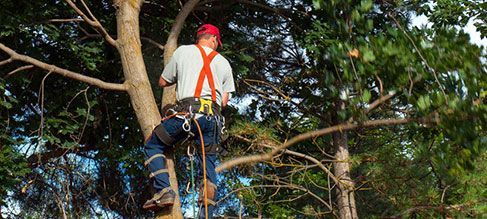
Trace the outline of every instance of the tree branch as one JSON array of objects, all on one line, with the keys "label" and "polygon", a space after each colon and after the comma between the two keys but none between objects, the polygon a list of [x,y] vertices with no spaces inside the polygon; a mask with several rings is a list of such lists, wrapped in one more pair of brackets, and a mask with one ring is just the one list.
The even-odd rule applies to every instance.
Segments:
[{"label": "tree branch", "polygon": [[[319,167],[327,174],[332,178],[334,182],[338,184],[339,183],[339,179],[337,179],[331,171],[323,165],[320,161],[315,158],[299,152],[293,151],[287,149],[283,149],[282,152],[291,155],[303,158],[308,160],[314,163]],[[271,143],[278,143],[276,142],[269,142],[270,143],[262,142],[257,143],[257,144],[265,147],[274,149],[278,147],[280,145],[275,145]],[[235,137],[248,143],[255,143],[249,139],[239,135],[236,135]]]},{"label": "tree branch", "polygon": [[122,91],[127,91],[125,84],[111,83],[106,82],[99,79],[87,76],[68,70],[52,65],[45,63],[31,57],[23,55],[17,53],[13,50],[1,43],[0,44],[0,50],[2,50],[9,55],[10,55],[12,60],[16,60],[25,62],[31,64],[35,66],[63,76],[69,78],[86,83],[92,85],[105,89],[109,90]]},{"label": "tree branch", "polygon": [[[140,37],[141,39],[146,41],[151,44],[157,47],[161,50],[164,50],[164,46],[161,44],[147,37]],[[87,38],[95,38],[104,37],[100,34],[95,34],[89,33],[85,30],[82,28],[81,27],[82,32],[86,35],[79,40],[83,40]]]},{"label": "tree branch", "polygon": [[374,109],[384,102],[390,99],[395,96],[396,92],[392,91],[388,94],[377,99],[369,105],[369,107],[363,112],[366,114],[367,114]]},{"label": "tree branch", "polygon": [[270,160],[277,154],[281,151],[293,145],[305,140],[322,136],[335,132],[341,131],[340,132],[354,129],[364,127],[369,127],[384,126],[404,124],[413,122],[430,123],[439,123],[439,118],[433,118],[405,119],[394,119],[374,120],[366,121],[360,124],[343,123],[338,125],[325,128],[301,134],[291,139],[278,147],[274,148],[271,152],[260,154],[246,156],[233,159],[225,162],[216,168],[216,172],[221,172],[224,170],[229,169],[235,166],[249,163],[253,163],[265,161]]},{"label": "tree branch", "polygon": [[14,60],[11,58],[8,59],[0,62],[0,66],[7,64],[12,62]]},{"label": "tree branch", "polygon": [[27,66],[22,66],[8,73],[5,77],[6,78],[7,78],[16,73],[23,70],[29,69],[35,67],[32,65],[25,65]]},{"label": "tree branch", "polygon": [[70,0],[65,0],[82,18],[82,19],[97,30],[107,41],[107,42],[113,46],[116,46],[116,40],[113,39],[108,33],[97,19],[93,15],[89,9],[83,1],[82,2],[84,6],[85,7],[92,18],[91,20],[85,13],[84,13]]},{"label": "tree branch", "polygon": [[38,153],[30,155],[27,159],[28,163],[30,167],[36,167],[43,164],[47,163],[50,159],[59,157],[64,155],[68,153],[74,153],[85,152],[98,149],[99,148],[94,145],[90,145],[88,146],[71,148],[58,148],[54,150],[42,153]]},{"label": "tree branch", "polygon": [[72,22],[81,22],[85,20],[77,18],[73,18],[71,19],[50,19],[45,22],[48,23],[57,23]]}]

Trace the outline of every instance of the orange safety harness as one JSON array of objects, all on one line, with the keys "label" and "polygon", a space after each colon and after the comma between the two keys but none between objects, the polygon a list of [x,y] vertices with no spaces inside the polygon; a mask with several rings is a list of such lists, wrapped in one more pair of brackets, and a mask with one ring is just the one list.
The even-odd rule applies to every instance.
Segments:
[{"label": "orange safety harness", "polygon": [[206,76],[208,79],[208,83],[210,87],[211,91],[212,99],[213,102],[216,102],[216,91],[212,72],[210,66],[210,64],[213,59],[217,54],[218,56],[218,52],[214,51],[213,51],[208,55],[207,56],[204,50],[200,45],[196,44],[195,45],[199,50],[201,53],[203,60],[203,67],[200,72],[197,84],[194,95],[195,98],[200,98],[205,78]]}]

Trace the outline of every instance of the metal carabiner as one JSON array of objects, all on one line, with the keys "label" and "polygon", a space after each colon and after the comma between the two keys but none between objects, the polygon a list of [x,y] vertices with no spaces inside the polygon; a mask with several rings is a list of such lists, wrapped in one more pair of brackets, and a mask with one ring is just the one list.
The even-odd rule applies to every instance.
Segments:
[{"label": "metal carabiner", "polygon": [[191,128],[189,121],[186,117],[185,120],[183,124],[182,125],[183,130],[187,132],[190,132]]},{"label": "metal carabiner", "polygon": [[222,119],[218,121],[221,123],[221,134],[224,134],[226,132],[225,121],[225,117],[223,116],[219,117]]}]

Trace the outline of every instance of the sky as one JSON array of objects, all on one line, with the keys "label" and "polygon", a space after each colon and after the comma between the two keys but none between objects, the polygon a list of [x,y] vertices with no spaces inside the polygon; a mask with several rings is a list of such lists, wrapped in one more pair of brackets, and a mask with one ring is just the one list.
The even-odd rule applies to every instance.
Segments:
[{"label": "sky", "polygon": [[[480,31],[479,33],[474,25],[475,21],[476,20],[472,19],[471,19],[463,29],[466,32],[470,35],[470,41],[473,43],[484,47],[484,51],[487,47],[487,38],[482,39],[480,35]],[[416,16],[412,18],[412,26],[420,27],[424,25],[428,26],[427,27],[431,26],[431,23],[429,23],[428,18],[424,15],[420,15],[422,16]]]}]

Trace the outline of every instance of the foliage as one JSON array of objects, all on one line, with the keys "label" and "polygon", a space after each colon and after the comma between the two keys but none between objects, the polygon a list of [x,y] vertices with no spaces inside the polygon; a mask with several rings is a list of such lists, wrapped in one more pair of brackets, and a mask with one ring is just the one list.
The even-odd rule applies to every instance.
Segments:
[{"label": "foliage", "polygon": [[14,145],[21,143],[12,138],[8,135],[8,131],[13,127],[9,127],[9,117],[8,119],[9,109],[18,102],[9,95],[5,88],[5,81],[0,78],[0,93],[2,94],[0,98],[0,112],[2,120],[0,125],[2,132],[0,135],[0,181],[2,182],[0,186],[0,206],[4,205],[8,194],[8,192],[19,189],[17,186],[22,180],[30,171],[26,163],[25,157],[15,149]]},{"label": "foliage", "polygon": [[[483,217],[486,213],[485,199],[486,147],[485,130],[487,118],[486,96],[485,51],[469,42],[469,36],[456,26],[464,27],[470,17],[476,16],[478,29],[485,37],[485,3],[470,1],[439,1],[435,5],[425,1],[338,1],[306,0],[260,1],[245,5],[236,1],[213,1],[198,5],[186,23],[179,39],[180,44],[194,44],[193,30],[202,22],[210,22],[222,27],[224,49],[219,51],[231,61],[237,83],[237,93],[233,103],[239,110],[229,109],[231,116],[227,118],[230,137],[226,144],[230,153],[221,160],[270,151],[269,145],[274,146],[287,141],[296,135],[350,121],[355,124],[377,119],[429,118],[440,123],[413,123],[405,125],[356,129],[347,132],[352,178],[355,182],[358,211],[361,217]],[[143,158],[141,133],[127,95],[91,87],[35,68],[6,76],[22,64],[16,62],[1,67],[0,93],[1,126],[0,145],[0,205],[14,205],[5,201],[8,197],[24,210],[16,217],[59,217],[64,214],[68,217],[148,217],[151,213],[141,211],[140,206],[150,195],[150,183],[142,163]],[[335,151],[331,135],[300,142],[279,155],[266,162],[234,168],[223,173],[219,183],[224,199],[220,203],[220,214],[278,218],[321,218],[337,216],[335,185],[332,179],[310,158],[314,158],[326,168],[333,169]],[[19,52],[49,63],[109,82],[123,82],[120,56],[84,22],[51,22],[53,18],[64,19],[78,16],[62,1],[1,1],[0,6],[0,42]],[[179,4],[150,1],[143,4],[140,18],[141,36],[163,43],[178,12]],[[162,91],[155,87],[162,68],[162,51],[142,39],[145,62],[157,101]],[[85,1],[110,34],[116,34],[115,9],[110,1]],[[410,27],[412,14],[426,16],[433,25],[429,27]],[[184,169],[188,160],[179,149],[179,169]],[[392,97],[368,112],[374,102],[389,95]],[[189,180],[188,172],[181,171],[178,175],[183,185]],[[0,52],[0,62],[9,57]],[[188,195],[182,202],[188,203]]]}]

